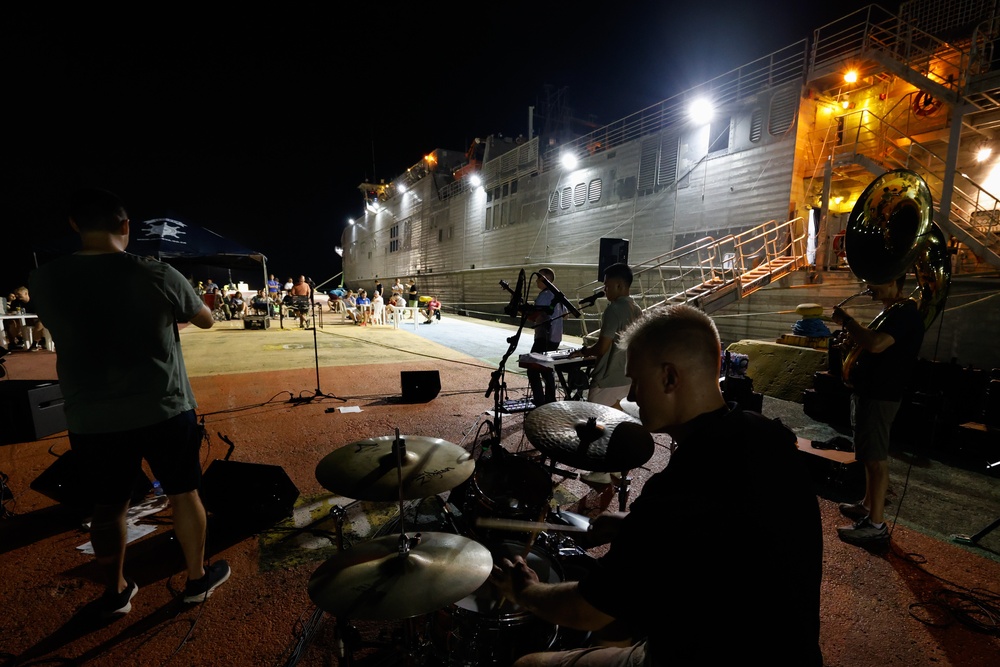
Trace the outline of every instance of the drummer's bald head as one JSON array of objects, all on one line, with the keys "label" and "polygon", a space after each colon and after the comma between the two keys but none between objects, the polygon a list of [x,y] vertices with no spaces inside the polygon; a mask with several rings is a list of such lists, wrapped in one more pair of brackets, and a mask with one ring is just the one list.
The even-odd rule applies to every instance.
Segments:
[{"label": "drummer's bald head", "polygon": [[640,354],[651,360],[679,363],[683,360],[692,361],[699,367],[718,375],[721,362],[721,343],[717,328],[713,320],[702,311],[691,306],[682,304],[650,310],[624,331],[618,346],[630,349],[633,355]]}]

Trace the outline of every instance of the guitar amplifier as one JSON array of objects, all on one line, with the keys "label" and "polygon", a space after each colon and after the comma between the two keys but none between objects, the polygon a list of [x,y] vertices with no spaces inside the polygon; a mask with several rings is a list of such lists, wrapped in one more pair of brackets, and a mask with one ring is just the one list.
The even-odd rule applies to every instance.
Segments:
[{"label": "guitar amplifier", "polygon": [[248,315],[244,317],[244,329],[257,329],[259,330],[268,329],[270,325],[270,318],[265,315]]}]

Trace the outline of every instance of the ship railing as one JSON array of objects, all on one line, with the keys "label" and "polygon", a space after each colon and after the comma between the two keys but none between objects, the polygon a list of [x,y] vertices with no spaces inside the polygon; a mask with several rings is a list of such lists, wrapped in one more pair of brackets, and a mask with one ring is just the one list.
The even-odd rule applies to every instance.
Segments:
[{"label": "ship railing", "polygon": [[[682,303],[692,305],[710,313],[755,291],[806,265],[806,242],[803,221],[798,218],[780,223],[772,220],[738,234],[719,238],[705,237],[682,247],[632,266],[634,276],[632,295],[644,312],[657,307]],[[606,301],[597,300],[597,312],[584,311],[580,319],[581,337],[589,343],[596,339]],[[577,298],[591,294],[598,289],[599,283],[595,281],[577,289]]]},{"label": "ship railing", "polygon": [[[883,171],[899,168],[915,171],[925,180],[935,202],[941,202],[948,165],[947,159],[912,139],[907,129],[902,129],[866,109],[844,113],[842,138],[839,143],[831,148],[824,147],[835,165],[858,164],[866,167],[876,177]],[[960,171],[954,171],[949,210],[945,212],[939,211],[936,218],[950,234],[969,247],[975,254],[991,264],[1000,265],[1000,239],[995,221],[1000,216],[998,198]]]},{"label": "ship railing", "polygon": [[815,30],[809,68],[809,78],[814,79],[845,70],[849,66],[862,66],[865,60],[875,60],[907,79],[907,70],[926,79],[930,87],[947,94],[955,101],[962,93],[969,75],[970,57],[969,51],[939,39],[917,28],[910,22],[876,5],[870,5]]},{"label": "ship railing", "polygon": [[569,151],[581,158],[672,127],[677,127],[688,122],[688,105],[695,99],[705,97],[719,107],[729,105],[769,89],[793,82],[801,83],[804,79],[808,54],[808,40],[801,40],[708,81],[561,145],[545,150],[541,157],[542,171],[554,168],[565,152]]}]

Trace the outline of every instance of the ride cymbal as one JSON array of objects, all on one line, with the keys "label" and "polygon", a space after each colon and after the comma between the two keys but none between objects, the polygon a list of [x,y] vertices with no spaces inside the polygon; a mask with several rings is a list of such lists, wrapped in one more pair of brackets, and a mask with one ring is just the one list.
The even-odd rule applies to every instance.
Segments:
[{"label": "ride cymbal", "polygon": [[475,463],[469,452],[457,445],[438,438],[419,436],[401,436],[404,450],[401,465],[397,466],[397,453],[394,436],[381,436],[346,445],[324,457],[317,466],[316,475],[318,481],[326,489],[349,498],[372,501],[391,501],[400,499],[400,488],[404,499],[417,499],[427,497],[450,490],[470,477],[475,469]]},{"label": "ride cymbal", "polygon": [[328,560],[315,571],[308,584],[309,595],[316,605],[335,616],[361,620],[397,620],[428,613],[454,603],[472,593],[486,582],[493,567],[493,558],[489,549],[480,543],[455,534],[430,532],[418,534],[411,540],[398,535],[384,537],[360,544]]},{"label": "ride cymbal", "polygon": [[580,469],[599,472],[623,472],[641,466],[651,458],[654,450],[654,441],[639,421],[620,410],[598,404],[580,401],[559,401],[542,405],[528,413],[524,421],[526,436],[537,449],[557,462]]}]

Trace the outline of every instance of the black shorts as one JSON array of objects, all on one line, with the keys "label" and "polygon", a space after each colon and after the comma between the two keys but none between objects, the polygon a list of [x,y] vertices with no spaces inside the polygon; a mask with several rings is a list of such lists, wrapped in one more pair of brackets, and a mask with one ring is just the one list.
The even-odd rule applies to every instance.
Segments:
[{"label": "black shorts", "polygon": [[157,424],[126,431],[95,434],[69,433],[72,450],[79,456],[81,468],[80,473],[88,482],[86,487],[92,494],[91,500],[98,505],[115,505],[129,500],[136,482],[142,471],[142,459],[148,462],[154,478],[159,480],[166,494],[178,494],[200,489],[202,472],[199,454],[201,446],[203,429],[197,422],[195,411],[189,410]]}]

